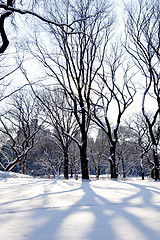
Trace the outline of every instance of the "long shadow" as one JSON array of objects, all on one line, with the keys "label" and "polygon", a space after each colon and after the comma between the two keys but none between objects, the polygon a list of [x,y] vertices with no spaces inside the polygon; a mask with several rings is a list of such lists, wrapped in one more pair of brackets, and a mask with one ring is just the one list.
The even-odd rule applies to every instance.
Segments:
[{"label": "long shadow", "polygon": [[[51,196],[56,197],[56,194],[60,194],[68,193],[79,190],[79,185],[77,188],[66,190],[58,191],[54,191],[54,185],[59,181],[60,185],[64,181],[55,180],[50,180],[46,182],[38,181],[38,183],[41,183],[41,187],[43,188],[43,193],[41,194],[35,194],[35,196],[31,197],[20,197],[19,191],[20,190],[15,187],[12,189],[16,199],[6,202],[1,203],[0,213],[0,222],[5,220],[6,224],[7,225],[3,225],[8,229],[8,223],[12,221],[15,217],[15,222],[14,226],[16,223],[16,218],[20,219],[27,215],[29,216],[29,222],[26,223],[28,227],[28,223],[31,229],[35,224],[35,220],[37,224],[39,220],[39,219],[42,215],[44,218],[47,212],[47,219],[48,217],[48,213],[50,216],[50,211],[45,212],[48,210],[58,209],[55,212],[61,208],[54,207],[45,207],[48,202],[48,197]],[[25,191],[26,189],[26,191],[31,188],[31,190],[36,188],[34,187],[37,186],[37,182],[34,182],[28,186],[28,183],[24,184],[21,184],[20,191],[22,191],[22,196],[24,195]],[[29,203],[33,201],[32,200],[40,198],[41,196],[42,198],[39,205],[39,202],[36,207],[36,205],[31,203],[32,207],[33,208],[29,208],[27,205],[27,201],[29,200],[28,204]],[[20,203],[21,201],[23,208],[19,208],[17,204],[16,209],[14,209],[12,204],[16,203]],[[38,239],[36,238],[25,235],[25,239],[32,240]],[[49,185],[52,185],[53,191],[52,193]],[[4,209],[3,211],[3,206],[7,206],[6,211]],[[25,222],[24,225],[20,226],[20,228],[25,228]],[[30,217],[32,213],[33,212],[36,214],[33,214],[32,219]],[[19,231],[19,226],[16,226],[17,231]],[[46,240],[45,235],[43,239],[43,237],[40,239]],[[11,209],[7,210],[11,205]],[[53,224],[51,227],[52,231],[53,229]],[[40,231],[37,227],[37,230],[41,232],[41,228]],[[54,216],[52,215],[49,217],[51,218]],[[12,223],[11,224],[11,228],[13,228]],[[46,230],[44,229],[47,233],[48,227]],[[16,191],[17,189],[17,195],[16,193],[15,189]],[[30,222],[32,222],[31,226]],[[24,239],[23,236],[22,239]],[[14,236],[13,239],[14,240]]]},{"label": "long shadow", "polygon": [[[153,186],[148,186],[148,185],[143,183],[141,184],[129,182],[125,182],[124,180],[123,184],[124,184],[134,187],[134,188],[140,190],[132,196],[125,198],[125,203],[131,203],[131,205],[130,206],[139,208],[141,209],[143,205],[144,206],[152,207],[155,211],[159,211],[160,209],[160,188],[157,188]],[[134,200],[136,201],[136,199],[139,199],[140,202],[135,204],[133,204]],[[155,201],[154,197],[156,197],[153,195],[157,194],[159,195],[158,199],[157,196]]]},{"label": "long shadow", "polygon": [[[135,207],[134,203],[130,203],[130,200],[133,200],[137,197],[142,194],[144,190],[142,185],[132,184],[132,185],[140,190],[139,192],[134,195],[130,197],[124,198],[121,204],[116,204],[111,201],[107,200],[107,189],[106,190],[106,196],[103,197],[95,193],[96,192],[92,189],[96,188],[91,186],[91,182],[83,182],[82,180],[81,189],[84,193],[79,201],[75,202],[75,204],[64,208],[49,209],[49,211],[35,211],[33,217],[34,221],[38,221],[38,219],[44,220],[41,226],[35,228],[33,232],[29,234],[27,239],[30,240],[38,238],[40,240],[46,240],[50,239],[54,240],[73,239],[76,235],[76,239],[87,240],[96,240],[100,239],[107,240],[114,240],[119,239],[124,240],[135,239],[135,238],[144,240],[160,240],[160,231],[156,232],[144,224],[141,219],[127,210],[127,206],[130,208]],[[145,203],[147,204],[152,197],[150,192],[147,192],[145,196],[147,196],[147,200]],[[121,224],[122,225],[121,221],[127,224],[127,225],[120,229]],[[142,208],[144,204],[139,204],[135,206],[137,207]],[[73,226],[69,226],[69,222],[71,222]],[[132,230],[129,234],[130,228]]]},{"label": "long shadow", "polygon": [[[154,186],[150,186],[141,182],[143,184],[139,184],[134,182],[128,182],[124,181],[123,183],[128,185],[131,186],[132,186],[139,189],[140,190],[135,197],[140,196],[144,197],[143,198],[144,203],[147,203],[152,202],[152,193],[155,193],[160,194],[160,187],[158,188]],[[160,199],[159,197],[159,201],[160,203]]]},{"label": "long shadow", "polygon": [[[160,239],[160,231],[158,236],[151,228],[150,228],[143,223],[140,218],[127,211],[126,204],[130,198],[123,198],[122,202],[120,204],[112,203],[113,202],[107,200],[103,197],[94,193],[95,198],[100,200],[105,205],[101,210],[101,218],[97,218],[97,222],[95,224],[95,228],[97,225],[98,220],[101,224],[102,217],[105,222],[106,218],[105,215],[106,217],[105,211],[110,209],[111,213],[107,214],[107,219],[106,223],[107,229],[112,228],[112,233],[114,230],[114,234],[110,236],[106,230],[106,237],[105,239],[134,239],[134,237],[130,235],[126,236],[124,235],[129,231],[128,227],[137,231],[137,234],[133,232],[134,235],[138,237],[142,236],[142,239],[150,239],[148,240],[155,239]],[[139,193],[132,196],[130,197],[133,198],[133,199],[140,196],[143,196],[143,194],[140,190]],[[129,208],[134,207],[137,207],[134,203],[128,205]],[[149,200],[151,198],[150,193],[145,193],[148,197],[147,199]],[[119,228],[118,227],[118,223],[120,223],[121,227],[123,226],[123,230]],[[138,207],[143,208],[143,204],[139,204]],[[127,223],[126,227],[121,224],[123,223],[122,222]],[[94,230],[91,235],[95,236]],[[122,233],[122,236],[118,236],[118,231],[121,235]],[[117,223],[116,221],[117,217],[119,219]],[[114,237],[115,231],[116,235],[116,237]],[[138,185],[137,187],[141,187],[141,184],[140,186]],[[119,186],[117,190],[120,190]],[[117,232],[116,231],[117,227],[118,229]],[[92,237],[89,239],[93,239]],[[109,237],[107,237],[108,234]],[[156,208],[157,210],[157,205]],[[108,220],[109,217],[109,222]]]},{"label": "long shadow", "polygon": [[[13,203],[27,201],[37,199],[42,197],[46,197],[50,195],[54,195],[62,193],[73,192],[71,191],[79,190],[79,188],[75,189],[74,189],[58,192],[54,192],[48,193],[45,189],[44,193],[35,195],[36,196],[31,197],[19,198],[19,197],[18,193],[16,197],[17,199],[15,200],[7,201],[0,203],[0,206],[11,204]],[[23,190],[23,189],[32,188],[32,185],[34,188],[35,183],[28,183],[24,184],[25,183],[21,184],[21,186],[17,189],[19,192]],[[44,181],[43,183],[43,188],[44,187],[48,187],[48,183],[51,185],[58,183],[57,182],[55,179],[54,181],[50,181],[50,183],[49,181],[44,184]],[[15,194],[15,189],[11,189],[10,191],[14,193],[12,194]],[[38,183],[42,183],[41,181],[37,181],[39,182],[36,182],[36,184]]]},{"label": "long shadow", "polygon": [[[47,239],[60,240],[65,239],[69,240],[76,236],[76,239],[92,239],[90,240],[97,239],[95,240],[101,239],[100,236],[104,228],[107,234],[115,237],[114,233],[110,227],[107,216],[102,213],[103,206],[100,205],[96,198],[99,197],[90,187],[90,182],[82,182],[80,189],[84,192],[82,198],[73,205],[69,206],[65,208],[50,209],[50,211],[41,212],[41,218],[47,218],[46,223],[41,226],[41,227],[37,229],[30,235],[28,239],[36,239],[38,234],[38,240]],[[71,234],[69,227],[69,222],[72,222],[73,229],[72,230],[73,232]],[[39,212],[35,212],[34,219],[39,219]],[[74,225],[73,223],[74,220]],[[98,227],[98,232],[97,230]]]}]

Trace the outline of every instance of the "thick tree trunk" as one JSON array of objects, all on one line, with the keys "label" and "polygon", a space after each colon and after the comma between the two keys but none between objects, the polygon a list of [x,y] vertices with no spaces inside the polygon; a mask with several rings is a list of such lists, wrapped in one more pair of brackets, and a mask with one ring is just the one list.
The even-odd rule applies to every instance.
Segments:
[{"label": "thick tree trunk", "polygon": [[112,162],[114,161],[110,160],[110,168],[111,178],[116,179],[117,177],[116,168],[115,163]]},{"label": "thick tree trunk", "polygon": [[81,103],[80,106],[81,104],[82,114],[82,119],[81,130],[81,134],[82,138],[81,139],[80,154],[81,164],[82,180],[84,179],[88,180],[89,178],[88,166],[87,151],[87,139],[86,122],[86,113],[83,102],[81,98],[81,92],[80,94]]},{"label": "thick tree trunk", "polygon": [[115,179],[116,178],[117,178],[116,161],[115,160],[115,146],[112,146],[110,149],[110,161],[109,159],[110,163],[110,166],[111,178]]},{"label": "thick tree trunk", "polygon": [[154,168],[152,168],[151,173],[151,178],[154,179]]},{"label": "thick tree trunk", "polygon": [[89,180],[87,179],[89,179],[88,167],[87,152],[87,142],[85,139],[85,142],[84,140],[80,149],[81,166],[82,176],[82,180],[85,179]]}]

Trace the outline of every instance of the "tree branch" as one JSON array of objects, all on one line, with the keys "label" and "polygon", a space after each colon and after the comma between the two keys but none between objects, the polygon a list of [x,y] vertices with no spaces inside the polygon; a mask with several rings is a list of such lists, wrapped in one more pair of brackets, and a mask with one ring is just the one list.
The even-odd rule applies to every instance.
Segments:
[{"label": "tree branch", "polygon": [[4,27],[4,21],[7,17],[11,15],[12,13],[11,11],[7,11],[1,15],[0,18],[0,32],[2,40],[2,44],[0,48],[0,53],[4,53],[4,52],[7,48],[9,44],[9,41],[6,34]]}]

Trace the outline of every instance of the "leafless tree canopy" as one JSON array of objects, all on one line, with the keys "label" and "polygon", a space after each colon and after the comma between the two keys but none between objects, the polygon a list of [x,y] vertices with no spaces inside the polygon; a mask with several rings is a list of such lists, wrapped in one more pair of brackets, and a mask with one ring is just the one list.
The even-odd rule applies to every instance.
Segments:
[{"label": "leafless tree canopy", "polygon": [[[1,154],[6,156],[7,165],[3,166],[3,160],[1,164],[2,169],[13,170],[16,164],[24,163],[24,169],[29,155],[34,155],[38,164],[42,161],[43,169],[48,169],[48,173],[59,174],[63,165],[64,177],[68,179],[69,172],[77,174],[81,165],[82,179],[89,179],[89,172],[94,171],[98,178],[101,171],[107,169],[113,178],[117,178],[118,174],[125,176],[132,172],[140,172],[144,179],[145,169],[150,169],[152,178],[159,179],[160,99],[160,76],[159,72],[160,62],[160,5],[159,0],[137,0],[128,2],[124,7],[123,22],[125,29],[122,35],[118,35],[121,28],[119,20],[116,15],[114,1],[98,0],[0,0],[0,34],[1,38],[0,47],[0,123],[1,137],[6,136],[6,140],[1,149]],[[122,122],[128,109],[133,102],[136,92],[142,96],[141,112],[143,116],[137,115],[126,123]],[[3,114],[2,107],[2,100],[12,99],[12,108]],[[22,89],[28,84],[32,91],[29,101]],[[41,131],[43,139],[34,153],[34,148]],[[20,86],[11,91],[10,86],[11,81],[20,83]],[[91,137],[92,128],[98,132],[98,136]],[[148,107],[150,101],[154,107],[151,114]],[[7,154],[13,152],[12,160]],[[35,124],[35,132],[31,127]],[[40,157],[40,148],[43,150]],[[14,56],[14,61],[9,57]]]},{"label": "leafless tree canopy", "polygon": [[[154,127],[159,117],[160,113],[160,78],[159,71],[160,57],[159,53],[160,41],[160,21],[159,23],[160,15],[160,6],[159,1],[151,1],[139,0],[134,4],[129,7],[125,7],[128,15],[126,27],[127,31],[127,39],[128,37],[126,48],[133,58],[135,63],[140,70],[142,74],[145,83],[144,85],[144,89],[142,105],[142,112],[146,120],[148,127],[151,139],[153,146],[153,152],[155,172],[155,178],[159,180],[159,164],[157,152],[157,148],[159,141],[159,125],[158,127],[158,131],[154,132]],[[155,99],[155,103],[156,109],[154,113],[152,118],[148,115],[147,110],[147,100],[148,96],[151,99]]]}]

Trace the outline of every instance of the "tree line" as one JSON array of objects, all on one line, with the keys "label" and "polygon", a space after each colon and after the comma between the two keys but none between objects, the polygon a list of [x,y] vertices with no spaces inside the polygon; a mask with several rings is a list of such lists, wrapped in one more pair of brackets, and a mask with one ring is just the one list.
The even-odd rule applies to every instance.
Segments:
[{"label": "tree line", "polygon": [[[67,180],[69,173],[78,172],[80,164],[82,179],[89,179],[89,169],[93,171],[98,178],[102,170],[108,169],[111,178],[117,178],[120,174],[124,177],[132,172],[139,172],[143,177],[147,171],[155,180],[159,179],[159,141],[160,127],[159,123],[160,107],[159,62],[159,48],[160,44],[159,31],[159,18],[160,8],[158,0],[154,1],[139,0],[123,5],[124,17],[123,22],[115,11],[116,6],[107,1],[85,0],[78,1],[74,0],[55,1],[33,0],[28,2],[24,1],[9,0],[11,1],[0,1],[1,16],[0,21],[0,30],[2,43],[0,48],[2,67],[6,71],[1,73],[1,102],[6,101],[1,110],[1,133],[6,142],[1,149],[1,168],[11,172],[17,165],[22,172],[27,173],[27,161],[29,154],[39,145],[43,151],[36,154],[36,158],[45,165],[45,161],[50,164],[49,171],[59,172],[63,164],[64,176]],[[141,108],[141,113],[133,114],[132,119],[123,120],[125,114],[133,103],[136,94],[141,94],[143,103],[138,103]],[[22,79],[25,83],[13,91],[9,91],[9,80],[15,78]],[[4,63],[7,56],[11,55],[14,48],[17,63],[7,67]],[[98,133],[93,140],[90,133],[96,128]],[[147,107],[151,102],[152,108]],[[7,29],[11,29],[10,34]]]}]

